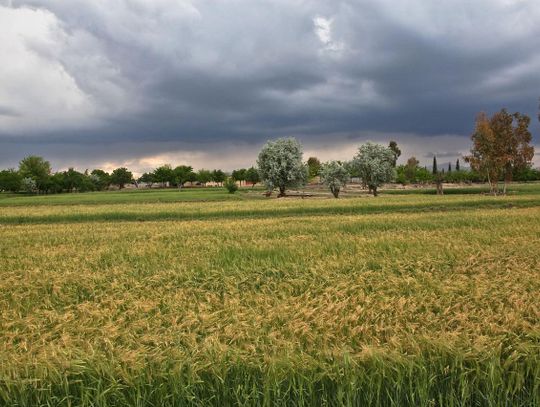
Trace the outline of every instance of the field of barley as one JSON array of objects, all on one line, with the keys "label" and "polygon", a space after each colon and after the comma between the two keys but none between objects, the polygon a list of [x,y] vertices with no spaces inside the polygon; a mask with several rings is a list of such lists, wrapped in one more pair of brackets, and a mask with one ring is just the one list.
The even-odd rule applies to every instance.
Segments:
[{"label": "field of barley", "polygon": [[486,196],[478,190],[458,190],[441,197],[425,190],[385,193],[372,197],[266,199],[257,191],[244,190],[232,196],[220,190],[121,192],[28,197],[0,196],[0,406],[205,406],[209,405],[404,406],[540,406],[540,185],[514,186],[507,197]]}]

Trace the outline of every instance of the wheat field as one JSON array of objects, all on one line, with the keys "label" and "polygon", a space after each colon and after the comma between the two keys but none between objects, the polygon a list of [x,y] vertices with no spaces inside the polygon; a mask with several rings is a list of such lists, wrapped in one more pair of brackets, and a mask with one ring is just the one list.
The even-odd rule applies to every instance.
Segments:
[{"label": "wheat field", "polygon": [[258,199],[245,195],[231,200],[145,201],[140,195],[107,203],[106,194],[95,201],[46,204],[43,199],[0,199],[0,406],[71,406],[296,405],[527,406],[540,405],[540,185],[502,197],[458,193],[442,197],[418,194],[340,199]]}]

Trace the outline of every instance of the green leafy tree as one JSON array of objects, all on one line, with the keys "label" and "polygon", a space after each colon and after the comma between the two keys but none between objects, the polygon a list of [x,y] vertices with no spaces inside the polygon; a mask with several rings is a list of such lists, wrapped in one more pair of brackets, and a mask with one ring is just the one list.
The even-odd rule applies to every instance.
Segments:
[{"label": "green leafy tree", "polygon": [[357,170],[363,183],[367,186],[374,196],[378,195],[377,191],[380,186],[385,183],[391,182],[395,176],[395,168],[393,167],[394,157],[393,151],[388,147],[378,144],[368,142],[359,147],[358,154],[354,157],[353,164]]},{"label": "green leafy tree", "polygon": [[36,189],[40,191],[45,191],[48,178],[51,174],[51,166],[49,162],[38,156],[29,156],[21,160],[19,164],[19,172],[22,178],[30,178],[34,181]]},{"label": "green leafy tree", "polygon": [[69,192],[73,192],[74,189],[79,189],[82,183],[82,176],[84,175],[72,168],[69,168],[68,170],[64,172],[64,178],[63,176],[64,184],[64,189],[68,191]]},{"label": "green leafy tree", "polygon": [[155,177],[153,172],[144,172],[139,179],[139,183],[140,182],[147,184],[147,186],[151,188],[152,186],[156,181],[155,182]]},{"label": "green leafy tree", "polygon": [[302,163],[302,147],[296,139],[292,138],[281,138],[274,141],[268,141],[259,153],[257,163],[261,178],[270,192],[275,188],[279,188],[279,197],[284,196],[287,188],[303,186],[306,183],[308,174],[306,166]]},{"label": "green leafy tree", "polygon": [[218,169],[214,169],[212,172],[212,181],[217,182],[215,183],[221,184],[225,181],[226,177],[225,173],[222,170]]},{"label": "green leafy tree", "polygon": [[246,180],[246,176],[247,170],[244,168],[240,169],[234,170],[233,171],[231,175],[233,179],[240,182],[240,185],[243,183],[241,182]]},{"label": "green leafy tree", "polygon": [[56,173],[50,176],[48,180],[48,182],[47,189],[52,193],[60,193],[64,191],[65,187],[65,182],[64,178],[65,176],[65,172],[56,172]]},{"label": "green leafy tree", "polygon": [[0,191],[17,192],[21,190],[22,186],[22,177],[16,170],[12,169],[0,171]]},{"label": "green leafy tree", "polygon": [[405,177],[408,182],[416,182],[416,174],[418,169],[419,161],[413,156],[408,159],[406,164],[404,168],[404,173]]},{"label": "green leafy tree", "polygon": [[90,174],[92,182],[94,183],[95,187],[96,190],[101,191],[106,189],[110,186],[111,182],[111,178],[110,174],[109,174],[103,170],[99,169],[94,169]]},{"label": "green leafy tree", "polygon": [[245,180],[251,183],[252,185],[252,189],[257,183],[261,182],[259,173],[256,168],[252,167],[246,171],[245,176]]},{"label": "green leafy tree", "polygon": [[319,175],[321,168],[321,164],[320,160],[316,157],[309,157],[307,163],[309,174],[309,178],[311,179]]},{"label": "green leafy tree", "polygon": [[397,161],[401,154],[401,150],[399,148],[396,141],[390,141],[389,146],[393,153],[393,167],[395,168],[397,164]]},{"label": "green leafy tree", "polygon": [[88,171],[84,171],[86,172],[82,174],[76,187],[76,189],[80,192],[86,192],[95,191],[96,187],[93,181],[92,176],[88,174]]},{"label": "green leafy tree", "polygon": [[203,185],[206,186],[206,183],[210,182],[212,179],[212,175],[211,171],[204,169],[202,169],[197,172],[197,181]]},{"label": "green leafy tree", "polygon": [[237,181],[233,178],[228,176],[224,182],[224,186],[230,194],[234,194],[238,189]]},{"label": "green leafy tree", "polygon": [[182,165],[181,166],[177,166],[174,170],[175,175],[179,188],[183,187],[186,182],[195,182],[196,180],[196,175],[194,172],[192,166]]},{"label": "green leafy tree", "polygon": [[162,186],[165,186],[165,183],[174,184],[176,180],[175,174],[170,164],[166,164],[157,168],[153,171],[154,179],[156,183],[161,183]]},{"label": "green leafy tree", "polygon": [[335,161],[331,161],[322,165],[320,169],[320,173],[321,181],[328,187],[335,198],[339,197],[340,190],[349,182],[350,178],[349,172],[345,166],[339,162]]},{"label": "green leafy tree", "polygon": [[133,174],[127,168],[123,167],[114,170],[111,175],[111,183],[115,185],[118,185],[119,189],[124,189],[125,185],[131,183],[133,180]]},{"label": "green leafy tree", "polygon": [[433,176],[431,172],[424,167],[420,168],[417,168],[415,174],[415,181],[419,183],[424,184],[432,182],[433,178]]}]

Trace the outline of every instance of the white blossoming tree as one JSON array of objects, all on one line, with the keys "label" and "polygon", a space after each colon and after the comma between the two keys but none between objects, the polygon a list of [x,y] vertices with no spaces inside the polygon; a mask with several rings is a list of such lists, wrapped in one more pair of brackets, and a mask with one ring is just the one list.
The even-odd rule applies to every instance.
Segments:
[{"label": "white blossoming tree", "polygon": [[320,178],[323,183],[328,186],[334,197],[337,198],[339,197],[340,190],[345,186],[350,179],[350,175],[347,169],[344,165],[339,162],[335,161],[330,161],[322,165],[320,171]]},{"label": "white blossoming tree", "polygon": [[378,187],[385,183],[391,182],[395,176],[395,170],[393,166],[394,158],[394,154],[391,149],[382,145],[368,142],[359,147],[358,153],[353,160],[352,165],[358,173],[363,183],[367,186],[374,196],[377,196],[377,191]]},{"label": "white blossoming tree", "polygon": [[277,187],[279,190],[279,197],[285,196],[285,192],[287,188],[299,187],[305,185],[307,178],[307,169],[302,160],[303,153],[301,144],[295,138],[281,138],[276,140],[267,142],[263,147],[259,154],[257,162],[259,173],[268,190],[271,191]]}]

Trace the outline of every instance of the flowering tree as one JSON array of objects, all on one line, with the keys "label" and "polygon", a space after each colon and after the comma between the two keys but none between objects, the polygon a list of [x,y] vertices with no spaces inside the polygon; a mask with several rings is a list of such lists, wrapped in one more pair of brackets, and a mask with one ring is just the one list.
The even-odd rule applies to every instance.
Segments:
[{"label": "flowering tree", "polygon": [[368,142],[359,147],[358,153],[353,160],[352,165],[358,173],[363,183],[367,186],[374,196],[377,196],[377,188],[383,184],[391,181],[395,176],[395,170],[393,166],[394,160],[394,154],[391,149],[382,145]]},{"label": "flowering tree", "polygon": [[302,186],[307,182],[307,169],[302,160],[302,148],[299,142],[293,138],[281,138],[274,141],[268,141],[259,153],[257,164],[259,169],[259,173],[268,190],[279,189],[279,197],[285,196],[285,190],[288,188]]},{"label": "flowering tree", "polygon": [[331,161],[322,165],[320,170],[320,174],[321,180],[324,184],[328,186],[335,198],[339,197],[340,190],[344,187],[349,180],[350,176],[348,171],[344,165],[336,161]]}]

